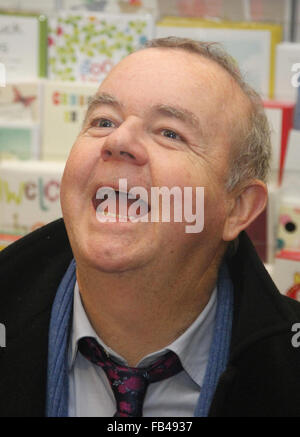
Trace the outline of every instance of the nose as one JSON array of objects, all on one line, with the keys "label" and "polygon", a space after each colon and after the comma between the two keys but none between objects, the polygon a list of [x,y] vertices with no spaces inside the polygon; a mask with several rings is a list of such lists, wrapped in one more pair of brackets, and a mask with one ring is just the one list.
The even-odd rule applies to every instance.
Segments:
[{"label": "nose", "polygon": [[113,160],[120,161],[125,161],[134,165],[142,166],[146,164],[148,160],[148,156],[143,137],[142,131],[142,127],[138,121],[133,118],[125,121],[111,133],[107,137],[101,152],[102,159],[105,161]]}]

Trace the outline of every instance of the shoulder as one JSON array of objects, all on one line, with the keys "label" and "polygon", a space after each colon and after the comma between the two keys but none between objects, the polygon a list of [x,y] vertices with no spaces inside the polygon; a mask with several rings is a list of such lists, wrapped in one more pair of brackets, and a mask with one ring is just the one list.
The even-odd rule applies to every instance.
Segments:
[{"label": "shoulder", "polygon": [[238,246],[235,254],[229,261],[229,265],[232,279],[236,289],[236,299],[238,306],[252,302],[256,307],[257,316],[263,309],[264,319],[269,312],[271,312],[278,317],[278,321],[291,320],[295,318],[300,319],[300,302],[283,295],[279,291],[276,285],[267,271],[263,263],[259,257],[250,239],[244,231],[239,236]]},{"label": "shoulder", "polygon": [[73,257],[63,220],[61,219],[43,227],[26,236],[9,246],[0,253],[0,321],[6,328],[6,347],[0,350],[0,373],[6,377],[0,380],[0,415],[8,417],[31,416],[44,416],[46,385],[48,345],[48,335],[51,310],[57,289]]},{"label": "shoulder", "polygon": [[46,259],[50,260],[53,255],[59,252],[64,251],[70,252],[70,246],[63,219],[59,219],[48,224],[23,237],[0,252],[0,275],[3,270],[15,266],[17,262],[24,263],[24,256],[30,256],[30,259],[42,261]]},{"label": "shoulder", "polygon": [[[230,274],[232,280],[234,292],[234,304],[231,347],[232,356],[237,357],[248,349],[261,342],[270,341],[270,345],[274,346],[274,352],[281,354],[286,347],[290,347],[294,324],[300,323],[300,303],[281,294],[257,254],[251,242],[246,233],[242,233],[239,238],[239,245],[237,251],[228,262]],[[268,349],[263,348],[261,352]],[[297,355],[300,357],[299,350]]]},{"label": "shoulder", "polygon": [[18,312],[22,312],[35,306],[37,312],[40,303],[45,302],[49,305],[51,304],[58,286],[70,262],[73,257],[63,220],[59,219],[27,235],[0,252],[0,281],[1,285],[0,300],[1,304],[0,313],[4,321],[8,316],[16,317]]},{"label": "shoulder", "polygon": [[[210,415],[241,416],[255,417],[260,416],[300,416],[300,383],[299,379],[300,353],[300,303],[281,294],[278,290],[257,254],[251,242],[246,233],[242,233],[239,238],[238,245],[235,252],[228,260],[230,275],[233,283],[234,299],[233,319],[229,361],[226,369],[219,384]],[[226,403],[222,401],[226,392]]]}]

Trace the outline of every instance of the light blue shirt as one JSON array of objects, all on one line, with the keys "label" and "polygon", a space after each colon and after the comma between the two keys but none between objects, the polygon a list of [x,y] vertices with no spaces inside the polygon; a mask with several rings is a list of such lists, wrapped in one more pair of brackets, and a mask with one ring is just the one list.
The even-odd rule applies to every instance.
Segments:
[{"label": "light blue shirt", "polygon": [[[214,329],[217,301],[217,288],[216,286],[206,306],[189,328],[173,342],[164,348],[146,356],[138,363],[137,367],[148,366],[160,356],[171,350],[179,356],[183,367],[183,371],[165,380],[148,385],[143,407],[143,417],[194,417],[194,412],[204,378]],[[126,360],[106,345],[97,335],[89,321],[82,304],[78,286],[76,281],[74,293],[73,314],[72,327],[69,345],[69,417],[112,417],[116,411],[115,398],[105,373],[102,368],[90,362],[77,351],[79,339],[85,336],[93,336],[113,358],[123,364],[127,365]]]}]

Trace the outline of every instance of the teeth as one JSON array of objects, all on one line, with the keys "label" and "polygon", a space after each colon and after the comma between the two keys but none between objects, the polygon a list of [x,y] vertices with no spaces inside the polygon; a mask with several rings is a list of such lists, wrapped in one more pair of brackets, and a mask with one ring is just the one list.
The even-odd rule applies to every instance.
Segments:
[{"label": "teeth", "polygon": [[136,217],[132,216],[125,216],[108,212],[109,211],[101,211],[100,214],[104,215],[104,216],[126,220],[127,222],[128,218],[131,222],[132,221],[136,220]]}]

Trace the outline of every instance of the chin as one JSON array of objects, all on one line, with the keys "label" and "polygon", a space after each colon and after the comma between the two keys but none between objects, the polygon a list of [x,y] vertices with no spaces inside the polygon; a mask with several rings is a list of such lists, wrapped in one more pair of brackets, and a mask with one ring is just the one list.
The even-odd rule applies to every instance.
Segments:
[{"label": "chin", "polygon": [[112,259],[111,257],[110,259],[103,257],[94,258],[89,260],[89,265],[94,269],[100,272],[107,273],[123,273],[134,270],[140,267],[140,262],[125,257],[121,257]]},{"label": "chin", "polygon": [[120,273],[137,269],[147,262],[145,258],[147,257],[139,255],[136,249],[134,248],[130,251],[129,247],[121,247],[117,245],[115,248],[111,243],[106,249],[104,245],[94,247],[90,244],[82,251],[78,252],[78,260],[82,260],[83,264],[98,271],[106,273]]}]

